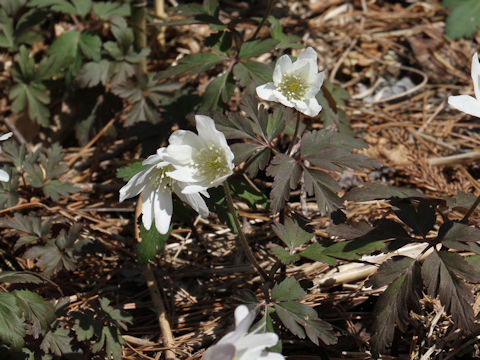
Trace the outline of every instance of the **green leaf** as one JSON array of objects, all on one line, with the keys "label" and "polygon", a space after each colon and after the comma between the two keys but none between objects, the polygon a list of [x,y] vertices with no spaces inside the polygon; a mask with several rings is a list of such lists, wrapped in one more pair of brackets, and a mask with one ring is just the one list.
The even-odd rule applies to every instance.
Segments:
[{"label": "green leaf", "polygon": [[99,2],[95,2],[93,5],[93,14],[99,18],[103,20],[107,20],[113,16],[119,16],[128,17],[131,15],[130,6],[127,4],[120,4],[116,2],[106,2],[103,1]]},{"label": "green leaf", "polygon": [[[214,188],[210,188],[208,191],[210,197],[205,199],[208,208],[215,213],[216,213],[221,223],[225,224],[236,233],[238,230],[234,220],[233,215],[230,211],[228,204],[226,200],[225,193],[223,187],[219,187]],[[230,188],[231,192],[232,190],[231,186]]]},{"label": "green leaf", "polygon": [[251,209],[256,210],[258,205],[262,206],[267,209],[269,202],[268,197],[263,193],[257,191],[247,182],[240,177],[231,176],[228,180],[231,189],[232,197],[243,200]]},{"label": "green leaf", "polygon": [[380,199],[386,199],[394,197],[404,198],[409,197],[422,197],[423,195],[419,192],[415,190],[401,187],[397,187],[380,184],[367,183],[369,184],[363,184],[362,187],[355,188],[348,192],[344,195],[343,199],[349,201],[360,201],[358,202]]},{"label": "green leaf", "polygon": [[0,338],[1,342],[9,345],[14,349],[20,349],[24,343],[25,331],[22,322],[20,318],[21,314],[20,310],[17,304],[16,298],[13,294],[0,292]]},{"label": "green leaf", "polygon": [[297,188],[301,173],[301,169],[295,159],[283,154],[277,154],[272,160],[271,164],[267,169],[267,175],[275,177],[270,195],[272,202],[271,206],[274,213],[276,213],[284,206],[284,202],[289,200],[290,190]]},{"label": "green leaf", "polygon": [[275,284],[272,290],[272,300],[277,301],[291,301],[300,299],[304,297],[306,293],[294,277],[288,277],[280,283]]},{"label": "green leaf", "polygon": [[392,344],[396,324],[401,331],[405,331],[410,319],[409,314],[411,310],[415,311],[419,311],[419,301],[422,296],[422,288],[420,278],[420,266],[415,260],[407,257],[395,257],[381,265],[373,280],[377,285],[392,282],[378,300],[375,306],[375,320],[373,326],[374,330],[371,341],[373,354],[378,357],[378,354],[384,352],[385,348]]},{"label": "green leaf", "polygon": [[338,197],[337,192],[340,191],[340,187],[330,175],[323,171],[309,168],[304,168],[304,178],[305,188],[308,195],[315,195],[318,208],[322,213],[331,212],[342,207],[344,201]]},{"label": "green leaf", "polygon": [[144,165],[142,164],[143,160],[139,160],[137,161],[133,161],[131,164],[118,168],[116,174],[117,177],[123,179],[123,180],[128,182],[133,176],[149,167],[149,165]]},{"label": "green leaf", "polygon": [[233,78],[231,72],[227,72],[219,76],[209,83],[202,97],[202,102],[199,111],[206,111],[215,110],[222,103],[219,101],[227,102],[230,98],[234,88]]},{"label": "green leaf", "polygon": [[270,65],[268,65],[255,61],[246,61],[238,62],[234,67],[234,73],[236,77],[240,80],[240,86],[247,86],[251,79],[256,86],[272,81],[273,69]]},{"label": "green leaf", "polygon": [[300,255],[296,254],[291,254],[291,253],[280,246],[276,246],[271,249],[271,252],[280,259],[283,264],[289,264],[299,260],[300,259]]},{"label": "green leaf", "polygon": [[217,10],[219,6],[218,1],[219,0],[203,0],[203,7],[206,12],[210,15],[212,16],[216,16]]},{"label": "green leaf", "polygon": [[47,127],[49,123],[50,113],[49,109],[44,105],[49,104],[50,100],[49,96],[45,92],[46,88],[41,82],[30,82],[29,84],[23,83],[18,83],[12,87],[9,93],[9,99],[13,100],[12,109],[16,114],[26,109],[30,118],[38,123],[43,127]]},{"label": "green leaf", "polygon": [[471,276],[466,276],[465,271],[473,270],[473,267],[467,263],[464,259],[459,259],[459,255],[442,250],[440,251],[433,251],[425,260],[422,269],[422,275],[428,294],[434,298],[439,295],[441,303],[445,306],[446,311],[450,313],[457,326],[468,333],[474,330],[474,315],[472,307],[473,299],[473,295],[471,289],[457,276],[465,276],[470,279],[478,279],[478,271],[473,272]]},{"label": "green leaf", "polygon": [[432,230],[436,222],[436,213],[434,208],[427,200],[423,199],[414,202],[410,199],[391,199],[391,203],[393,207],[394,211],[398,218],[411,228],[415,233],[421,236],[426,236],[430,230]]},{"label": "green leaf", "polygon": [[91,0],[69,0],[71,1],[63,0],[30,0],[28,6],[31,7],[36,7],[40,8],[49,7],[52,11],[61,12],[66,14],[75,15],[79,16],[84,17],[89,13],[91,5]]},{"label": "green leaf", "polygon": [[55,179],[49,181],[43,185],[42,190],[45,196],[52,199],[54,201],[58,201],[62,196],[67,197],[74,193],[76,193],[78,190],[73,184],[69,183],[63,183],[60,181]]},{"label": "green leaf", "polygon": [[480,3],[475,0],[445,0],[441,3],[444,6],[451,10],[451,11],[447,18],[445,30],[446,33],[450,38],[455,40],[464,37],[474,35],[477,31],[480,24]]},{"label": "green leaf", "polygon": [[213,51],[220,53],[224,55],[228,55],[232,45],[232,36],[230,31],[221,31],[214,33],[210,34],[204,41],[205,46],[209,47]]},{"label": "green leaf", "polygon": [[[444,226],[451,226],[441,239],[442,244],[452,249],[465,250],[469,250],[469,247],[467,243],[480,241],[480,230],[461,223],[445,223]],[[442,228],[444,227],[442,224]]]},{"label": "green leaf", "polygon": [[306,231],[300,227],[296,221],[291,218],[287,218],[285,221],[285,225],[281,224],[282,223],[273,224],[272,228],[275,233],[290,250],[291,252],[297,247],[302,245],[308,241],[312,238],[314,234]]},{"label": "green leaf", "polygon": [[0,283],[33,283],[37,284],[39,283],[43,283],[43,280],[39,277],[32,274],[16,271],[3,271],[1,272],[0,273]]},{"label": "green leaf", "polygon": [[159,80],[167,78],[171,76],[176,76],[188,72],[192,75],[201,72],[203,72],[217,64],[225,58],[213,53],[198,53],[196,54],[192,54],[184,57],[178,61],[178,65],[170,67],[169,69],[162,71],[158,73]]},{"label": "green leaf", "polygon": [[300,49],[304,46],[300,43],[300,39],[298,36],[291,34],[286,34],[282,31],[282,27],[279,20],[274,17],[271,14],[267,19],[271,26],[269,29],[271,34],[272,38],[279,41],[278,48],[282,49],[287,48],[293,48]]},{"label": "green leaf", "polygon": [[20,310],[23,314],[25,320],[32,323],[32,327],[30,330],[34,338],[38,338],[42,333],[47,331],[50,325],[56,317],[54,307],[51,303],[46,301],[39,295],[28,290],[16,290],[12,292],[16,299]]},{"label": "green leaf", "polygon": [[155,257],[158,251],[162,250],[170,234],[171,225],[169,231],[165,234],[160,234],[157,230],[153,221],[150,229],[146,230],[142,222],[138,225],[140,229],[140,237],[142,240],[138,246],[137,251],[140,264],[146,264]]},{"label": "green leaf", "polygon": [[336,343],[337,339],[330,324],[318,318],[316,311],[307,305],[295,302],[283,302],[274,305],[276,313],[282,322],[293,334],[302,339],[305,339],[305,333],[314,344],[319,345],[319,338],[325,345],[332,345]]},{"label": "green leaf", "polygon": [[70,342],[71,342],[70,332],[67,328],[59,327],[54,330],[48,332],[44,337],[39,347],[46,353],[52,353],[58,356],[62,356],[63,354],[67,354],[72,352],[72,350]]},{"label": "green leaf", "polygon": [[78,73],[76,79],[78,82],[80,87],[93,87],[99,85],[99,84],[106,85],[109,79],[110,75],[110,62],[104,59],[98,62],[89,62],[83,65],[83,66]]},{"label": "green leaf", "polygon": [[95,314],[92,310],[87,309],[83,311],[77,311],[70,313],[71,318],[75,320],[74,322],[73,329],[75,332],[77,340],[81,342],[83,341],[92,339],[95,333],[98,333],[103,325],[99,320],[94,318]]},{"label": "green leaf", "polygon": [[116,309],[110,305],[110,300],[102,296],[99,300],[101,309],[104,314],[108,316],[108,322],[113,323],[124,330],[127,330],[127,323],[131,324],[133,318],[128,315],[123,315],[119,309]]},{"label": "green leaf", "polygon": [[337,262],[335,258],[325,253],[327,248],[318,243],[314,243],[298,254],[309,259],[320,262],[329,264],[330,265],[334,266]]},{"label": "green leaf", "polygon": [[243,59],[247,58],[256,57],[270,51],[274,49],[279,42],[278,40],[273,39],[269,38],[269,39],[262,40],[260,39],[247,41],[243,43],[238,54],[239,58]]}]

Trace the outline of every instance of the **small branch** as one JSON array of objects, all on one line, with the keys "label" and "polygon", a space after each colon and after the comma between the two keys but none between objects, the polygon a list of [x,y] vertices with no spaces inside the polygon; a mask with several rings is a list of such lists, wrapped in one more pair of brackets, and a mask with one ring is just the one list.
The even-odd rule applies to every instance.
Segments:
[{"label": "small branch", "polygon": [[[157,313],[157,320],[159,324],[162,335],[163,343],[167,349],[164,352],[166,360],[176,360],[175,352],[171,349],[175,347],[174,338],[167,318],[164,304],[160,293],[159,288],[150,264],[148,264],[143,267],[143,271],[147,284],[148,289]],[[135,214],[135,237],[138,242],[141,242],[139,231],[139,227],[136,222],[141,213],[142,200],[140,194],[137,204]]]},{"label": "small branch", "polygon": [[468,219],[475,210],[479,204],[480,202],[480,195],[479,195],[466,213],[461,221],[461,223],[466,224],[468,221]]},{"label": "small branch", "polygon": [[300,112],[297,111],[297,116],[295,128],[293,136],[292,141],[287,152],[287,154],[293,155],[292,154],[292,153],[294,146],[296,143],[296,138],[297,138],[300,125],[300,120],[301,122],[300,116]]},{"label": "small branch", "polygon": [[[147,45],[146,26],[146,12],[147,0],[138,0],[132,4],[132,12],[131,19],[133,24],[133,28],[135,37],[135,44],[138,50],[144,49]],[[138,64],[139,69],[146,74],[147,72],[147,67],[146,60],[142,59]]]},{"label": "small branch", "polygon": [[234,221],[238,231],[238,238],[247,256],[252,264],[256,269],[261,277],[265,284],[269,278],[266,272],[260,265],[252,252],[244,234],[237,214],[234,206],[228,183],[226,180],[223,184],[228,205],[234,219]]},{"label": "small branch", "polygon": [[[155,0],[154,3],[154,13],[155,17],[154,21],[159,23],[159,19],[160,19],[164,20],[166,17],[164,0]],[[162,48],[164,48],[166,44],[166,36],[165,38],[166,27],[164,26],[159,29],[157,37],[157,40],[161,47]]]},{"label": "small branch", "polygon": [[435,166],[442,165],[448,165],[471,162],[480,159],[480,152],[475,151],[468,152],[444,157],[430,158],[428,161],[429,165]]},{"label": "small branch", "polygon": [[261,28],[262,28],[271,12],[272,8],[273,8],[274,0],[269,0],[266,11],[263,17],[256,30],[252,36],[249,40],[254,40],[258,34]]}]

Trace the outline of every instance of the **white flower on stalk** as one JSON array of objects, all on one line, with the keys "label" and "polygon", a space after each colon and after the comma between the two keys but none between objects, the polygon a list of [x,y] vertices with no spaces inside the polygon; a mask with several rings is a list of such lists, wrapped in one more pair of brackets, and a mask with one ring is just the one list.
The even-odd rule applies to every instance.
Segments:
[{"label": "white flower on stalk", "polygon": [[478,57],[477,52],[473,55],[471,69],[471,75],[473,82],[474,88],[475,98],[469,95],[449,96],[448,103],[453,107],[459,110],[468,114],[476,117],[480,117],[480,65]]},{"label": "white flower on stalk", "polygon": [[315,98],[323,83],[324,77],[324,72],[318,73],[317,54],[313,48],[309,47],[297,56],[297,60],[293,63],[288,55],[284,55],[279,58],[275,66],[273,74],[273,81],[256,88],[257,95],[263,100],[279,102],[288,107],[293,107],[300,112],[311,117],[318,115],[322,108]]},{"label": "white flower on stalk", "polygon": [[[0,170],[0,181],[4,182],[8,182],[10,178],[8,173],[5,171],[1,169]],[[14,133],[10,132],[0,136],[0,141],[4,141],[10,138],[13,134]],[[0,148],[0,153],[1,151],[1,146]]]},{"label": "white flower on stalk", "polygon": [[244,305],[239,305],[235,311],[235,330],[227,334],[214,345],[207,349],[202,360],[285,360],[281,354],[265,351],[266,348],[274,346],[278,341],[278,336],[274,333],[259,333],[256,330],[249,334],[248,331],[255,318],[255,311],[249,312],[248,308]]},{"label": "white flower on stalk", "polygon": [[210,117],[202,115],[196,115],[195,118],[198,135],[190,131],[182,130],[175,131],[169,138],[169,144],[164,159],[173,165],[173,169],[166,172],[166,175],[175,180],[189,183],[181,190],[185,194],[190,194],[203,191],[209,188],[218,186],[232,174],[234,166],[233,161],[234,155],[228,145],[224,134],[216,129],[214,121]]},{"label": "white flower on stalk", "polygon": [[155,226],[159,233],[164,234],[168,232],[170,225],[173,210],[172,197],[172,191],[183,201],[188,204],[203,217],[207,217],[210,212],[199,192],[194,193],[184,194],[182,191],[187,184],[173,179],[166,174],[173,169],[173,166],[163,159],[166,153],[166,148],[158,148],[157,154],[149,156],[142,164],[150,167],[141,171],[132,177],[125,186],[120,189],[120,202],[128,198],[136,196],[142,192],[142,221],[144,226],[148,231],[151,227],[152,221],[155,220]]}]

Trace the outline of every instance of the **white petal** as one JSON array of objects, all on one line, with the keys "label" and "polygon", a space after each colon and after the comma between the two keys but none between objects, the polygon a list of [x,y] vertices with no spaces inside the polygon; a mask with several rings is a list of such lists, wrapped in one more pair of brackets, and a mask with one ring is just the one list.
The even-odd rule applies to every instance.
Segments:
[{"label": "white petal", "polygon": [[187,183],[195,182],[198,180],[194,173],[194,169],[186,166],[182,166],[174,170],[166,172],[166,175],[175,180]]},{"label": "white petal", "polygon": [[171,192],[159,188],[155,193],[155,196],[153,200],[154,215],[155,221],[155,226],[159,233],[164,234],[168,232],[170,225],[173,209],[172,199]]},{"label": "white petal", "polygon": [[151,155],[146,159],[142,162],[142,165],[155,165],[162,162],[163,160],[159,155],[155,154],[153,155]]},{"label": "white petal", "polygon": [[304,114],[311,117],[314,117],[318,115],[322,108],[320,104],[319,105],[315,97],[310,97],[312,98],[307,99],[304,101],[296,100],[294,101],[295,105],[295,109]]},{"label": "white petal", "polygon": [[220,344],[217,344],[210,347],[203,355],[202,360],[231,360],[234,358],[236,350],[234,345],[230,343],[224,343]]},{"label": "white petal", "polygon": [[147,179],[149,175],[153,168],[151,168],[141,171],[133,176],[120,190],[120,202],[122,202],[126,199],[137,196],[141,192],[143,191],[147,183]]},{"label": "white petal", "polygon": [[184,145],[186,144],[194,147],[198,147],[202,146],[198,138],[198,135],[192,132],[193,131],[183,130],[177,130],[173,132],[169,138],[169,144],[172,145]]},{"label": "white petal", "polygon": [[294,62],[289,72],[289,75],[293,75],[297,76],[307,82],[310,82],[313,77],[318,73],[318,68],[317,64],[312,62],[313,61],[305,60],[296,60],[298,61]]},{"label": "white petal", "polygon": [[234,313],[235,321],[235,326],[238,327],[241,321],[243,321],[248,315],[250,311],[246,305],[241,305],[236,308]]},{"label": "white petal", "polygon": [[309,89],[305,95],[305,98],[315,97],[320,90],[322,86],[324,79],[325,72],[323,71],[314,76],[314,80],[311,83],[311,85]]},{"label": "white petal", "polygon": [[221,146],[223,149],[228,148],[228,145],[224,134],[216,129],[214,120],[208,116],[200,115],[195,115],[196,125],[198,135],[202,140],[206,144],[213,144]]},{"label": "white petal", "polygon": [[474,90],[476,99],[480,101],[480,64],[477,53],[476,51],[472,59],[471,74],[473,82]]},{"label": "white petal", "polygon": [[258,357],[257,360],[285,360],[284,356],[281,354],[272,352],[268,352],[270,353],[263,354]]},{"label": "white petal", "polygon": [[0,136],[0,141],[4,141],[10,138],[13,134],[14,133],[10,132],[8,133],[7,133],[3,135]]},{"label": "white petal", "polygon": [[229,171],[228,173],[223,176],[218,178],[206,185],[208,185],[208,188],[212,187],[216,187],[222,184],[228,177],[232,175],[233,171]]},{"label": "white petal", "polygon": [[197,184],[190,184],[186,186],[185,186],[182,191],[183,194],[190,194],[202,192],[206,190],[210,187],[212,187],[213,186],[208,186]]},{"label": "white petal", "polygon": [[313,61],[316,65],[317,63],[317,54],[315,50],[311,47],[307,47],[303,52],[298,55],[297,60],[306,60]]},{"label": "white petal", "polygon": [[173,164],[182,166],[184,165],[188,165],[191,161],[194,153],[198,151],[198,150],[190,145],[186,144],[178,145],[180,144],[172,144],[167,147],[167,153],[163,156],[164,160]]},{"label": "white petal", "polygon": [[0,169],[0,181],[3,182],[8,182],[10,178],[8,173],[5,171]]},{"label": "white petal", "polygon": [[153,206],[153,202],[155,194],[153,189],[149,186],[144,189],[144,190],[142,194],[142,221],[144,226],[146,230],[150,230],[151,226],[154,217],[153,210],[154,212]]},{"label": "white petal", "polygon": [[208,217],[209,213],[209,210],[204,200],[200,194],[198,193],[186,194],[182,193],[180,189],[178,190],[180,191],[175,191],[175,192],[180,199],[191,206],[192,208],[204,218]]},{"label": "white petal", "polygon": [[476,117],[480,117],[480,101],[468,95],[461,95],[457,96],[449,96],[448,103],[453,107],[459,110],[468,114]]},{"label": "white petal", "polygon": [[276,101],[288,107],[294,107],[294,103],[287,99],[282,93],[277,90],[274,91],[274,96],[275,96],[277,100]]},{"label": "white petal", "polygon": [[256,349],[254,348],[263,349],[273,346],[278,342],[278,336],[274,333],[264,333],[262,334],[249,334],[248,336],[244,337],[236,342],[237,349]]},{"label": "white petal", "polygon": [[276,87],[280,83],[282,79],[284,74],[288,73],[292,65],[292,61],[288,55],[283,55],[278,59],[274,69],[273,76],[273,81]]},{"label": "white petal", "polygon": [[256,92],[259,98],[269,101],[278,101],[274,94],[274,92],[276,88],[273,82],[269,82],[269,83],[261,85],[256,88]]}]

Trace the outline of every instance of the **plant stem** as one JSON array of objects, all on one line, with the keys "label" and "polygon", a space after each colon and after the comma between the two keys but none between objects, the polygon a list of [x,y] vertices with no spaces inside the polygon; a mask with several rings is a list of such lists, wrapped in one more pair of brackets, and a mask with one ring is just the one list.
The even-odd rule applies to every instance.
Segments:
[{"label": "plant stem", "polygon": [[270,14],[273,7],[274,1],[275,0],[269,0],[268,2],[266,11],[261,21],[257,27],[256,30],[252,36],[249,40],[254,40],[258,34],[261,28],[265,23],[267,19]]},{"label": "plant stem", "polygon": [[[133,29],[135,37],[135,45],[139,51],[147,46],[146,27],[146,8],[147,4],[146,0],[136,0],[132,5],[132,9],[131,20],[133,24]],[[144,59],[138,63],[139,68],[146,74],[147,70],[146,60]]]},{"label": "plant stem", "polygon": [[468,221],[468,219],[470,216],[475,210],[478,205],[479,205],[480,201],[480,194],[475,201],[471,206],[470,208],[464,216],[462,220],[461,219],[461,223],[466,224]]},{"label": "plant stem", "polygon": [[265,270],[259,264],[251,250],[241,226],[236,210],[234,206],[229,186],[227,180],[223,184],[226,197],[230,212],[231,212],[238,232],[238,238],[247,256],[258,272],[264,283],[268,281],[269,277]]},{"label": "plant stem", "polygon": [[297,111],[297,116],[295,128],[293,136],[292,141],[287,152],[287,154],[289,154],[290,154],[290,156],[296,142],[296,138],[297,138],[300,125],[300,112]]}]

